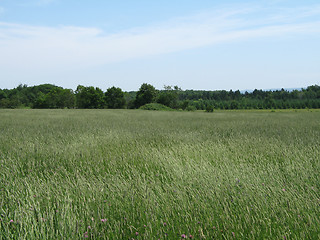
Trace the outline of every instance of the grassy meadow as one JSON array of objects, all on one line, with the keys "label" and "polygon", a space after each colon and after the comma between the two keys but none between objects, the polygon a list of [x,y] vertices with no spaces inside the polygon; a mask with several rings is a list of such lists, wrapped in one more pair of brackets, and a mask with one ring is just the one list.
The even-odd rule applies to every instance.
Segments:
[{"label": "grassy meadow", "polygon": [[0,239],[218,239],[320,239],[320,111],[218,111],[213,113],[195,112],[161,112],[136,110],[0,110]]}]

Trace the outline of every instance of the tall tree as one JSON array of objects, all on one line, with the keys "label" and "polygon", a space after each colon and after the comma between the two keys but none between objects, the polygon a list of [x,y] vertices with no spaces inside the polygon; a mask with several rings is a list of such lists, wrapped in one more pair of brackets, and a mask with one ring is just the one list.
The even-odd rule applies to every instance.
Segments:
[{"label": "tall tree", "polygon": [[5,91],[1,89],[0,90],[0,100],[8,97],[7,96],[7,95]]},{"label": "tall tree", "polygon": [[154,86],[153,86],[149,84],[145,83],[143,84],[142,84],[139,90],[136,95],[135,104],[136,108],[140,108],[139,107],[144,105],[155,101],[157,94],[157,92]]},{"label": "tall tree", "polygon": [[113,109],[121,109],[125,108],[126,102],[123,91],[122,92],[121,88],[111,87],[112,88],[108,88],[105,94],[105,101],[108,108]]},{"label": "tall tree", "polygon": [[162,104],[171,108],[177,108],[179,107],[178,102],[178,92],[182,90],[177,86],[172,87],[170,86],[166,86],[165,84],[164,89],[165,90],[160,91],[157,101],[158,103]]},{"label": "tall tree", "polygon": [[67,89],[57,88],[53,90],[51,90],[47,95],[46,93],[46,98],[47,104],[49,108],[74,108],[75,104],[75,97],[72,90],[71,89]]},{"label": "tall tree", "polygon": [[81,85],[78,85],[76,92],[76,106],[79,108],[90,108],[88,109],[104,108],[105,103],[103,91],[99,88],[95,88],[91,86],[90,87],[86,87]]}]

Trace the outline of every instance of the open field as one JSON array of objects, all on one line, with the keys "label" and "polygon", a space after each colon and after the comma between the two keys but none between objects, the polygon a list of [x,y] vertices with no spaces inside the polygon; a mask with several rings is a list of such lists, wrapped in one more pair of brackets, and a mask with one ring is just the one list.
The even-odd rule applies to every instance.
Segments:
[{"label": "open field", "polygon": [[280,112],[260,111],[224,111],[211,113],[195,112],[155,112],[135,110],[0,110],[0,239],[180,239],[184,237],[198,239],[320,239],[320,111],[284,111]]}]

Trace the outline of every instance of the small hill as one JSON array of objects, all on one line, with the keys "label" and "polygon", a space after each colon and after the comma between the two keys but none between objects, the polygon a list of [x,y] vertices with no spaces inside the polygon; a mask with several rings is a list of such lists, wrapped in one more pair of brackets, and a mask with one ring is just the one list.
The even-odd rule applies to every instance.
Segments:
[{"label": "small hill", "polygon": [[162,111],[173,111],[173,109],[161,104],[157,103],[148,103],[150,104],[146,104],[140,107],[139,109],[146,110]]}]

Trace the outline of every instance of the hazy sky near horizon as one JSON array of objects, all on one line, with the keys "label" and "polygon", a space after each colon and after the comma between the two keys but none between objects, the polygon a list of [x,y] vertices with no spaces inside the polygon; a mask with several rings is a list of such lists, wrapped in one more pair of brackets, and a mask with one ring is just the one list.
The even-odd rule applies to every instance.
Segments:
[{"label": "hazy sky near horizon", "polygon": [[137,90],[143,82],[150,83],[160,90],[165,85],[177,85],[184,89],[227,90],[248,89],[293,88],[304,87],[320,83],[320,0],[280,0],[244,1],[227,0],[223,1],[203,0],[164,0],[160,1],[140,0],[108,0],[104,1],[60,0],[0,0],[0,88],[13,88],[20,84],[35,85],[47,83],[74,89],[80,84],[87,86],[96,86],[104,90],[112,86],[121,87],[124,91]]}]

